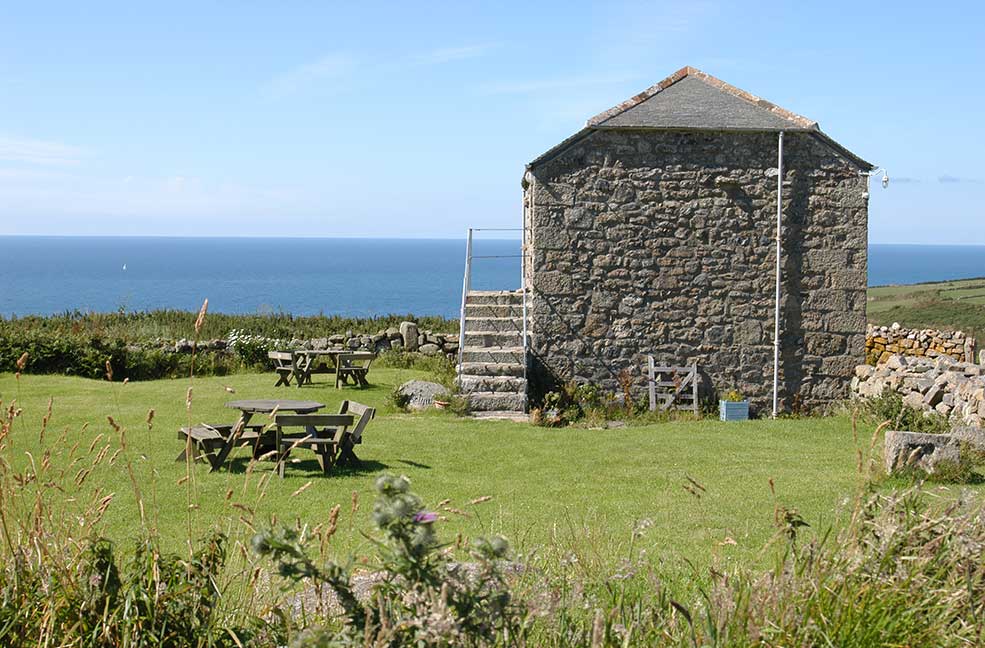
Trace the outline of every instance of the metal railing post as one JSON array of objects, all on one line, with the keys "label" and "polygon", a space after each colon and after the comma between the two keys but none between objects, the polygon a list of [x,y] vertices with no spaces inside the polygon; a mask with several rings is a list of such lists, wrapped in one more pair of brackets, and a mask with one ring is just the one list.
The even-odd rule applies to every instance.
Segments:
[{"label": "metal railing post", "polygon": [[474,229],[470,228],[467,231],[466,252],[461,305],[460,318],[459,351],[458,349],[458,375],[462,375],[462,369],[463,353],[465,341],[466,305],[468,293],[471,287],[472,238]]}]

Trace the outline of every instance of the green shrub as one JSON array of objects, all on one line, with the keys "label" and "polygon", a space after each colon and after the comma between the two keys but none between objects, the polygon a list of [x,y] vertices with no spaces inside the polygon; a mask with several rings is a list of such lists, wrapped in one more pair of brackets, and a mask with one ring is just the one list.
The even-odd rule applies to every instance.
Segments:
[{"label": "green shrub", "polygon": [[[110,339],[82,334],[35,331],[12,331],[0,329],[0,371],[15,372],[17,360],[26,352],[27,356],[26,373],[74,375],[96,379],[106,376],[106,363],[109,362],[115,379],[145,380],[189,375],[192,359],[191,354],[170,353],[156,348],[139,348],[126,344],[122,339]],[[203,375],[224,375],[239,368],[239,361],[223,353],[199,350],[196,355],[196,373]]]},{"label": "green shrub", "polygon": [[880,396],[865,399],[860,401],[861,412],[870,422],[878,424],[884,421],[891,421],[891,429],[928,433],[944,433],[950,431],[951,426],[947,418],[935,412],[927,412],[909,407],[904,405],[902,395],[888,387]]},{"label": "green shrub", "polygon": [[290,350],[287,342],[281,339],[271,338],[260,335],[248,333],[234,328],[229,332],[226,340],[228,349],[235,354],[245,366],[266,368],[270,366],[270,361],[267,354],[272,351],[283,351]]},{"label": "green shrub", "polygon": [[400,412],[406,412],[411,399],[410,396],[400,391],[398,386],[390,392],[387,397],[387,405],[389,409]]}]

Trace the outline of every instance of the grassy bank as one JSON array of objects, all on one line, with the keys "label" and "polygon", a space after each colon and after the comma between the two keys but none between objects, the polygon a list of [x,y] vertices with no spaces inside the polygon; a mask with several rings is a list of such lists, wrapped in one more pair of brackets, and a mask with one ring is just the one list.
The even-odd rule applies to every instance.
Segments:
[{"label": "grassy bank", "polygon": [[938,328],[950,330],[962,330],[970,333],[985,332],[985,279],[970,279],[944,282],[894,286],[873,287],[868,289],[867,317],[870,324],[889,325],[896,321],[908,328]]}]

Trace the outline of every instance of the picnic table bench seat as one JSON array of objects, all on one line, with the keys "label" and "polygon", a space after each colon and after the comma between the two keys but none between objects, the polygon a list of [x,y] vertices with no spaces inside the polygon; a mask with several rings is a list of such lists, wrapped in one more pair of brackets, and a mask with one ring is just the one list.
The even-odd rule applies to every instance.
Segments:
[{"label": "picnic table bench seat", "polygon": [[[212,425],[203,423],[189,427],[183,427],[179,429],[178,438],[187,443],[189,439],[193,462],[205,459],[212,463],[215,456],[229,438],[233,431],[233,425]],[[236,441],[237,446],[256,446],[259,454],[270,449],[269,445],[260,443],[261,438],[264,434],[264,425],[246,425]],[[187,448],[176,458],[176,462],[184,462],[187,458]]]},{"label": "picnic table bench seat", "polygon": [[289,386],[293,381],[297,387],[312,383],[312,375],[318,373],[336,373],[335,386],[339,388],[351,381],[353,385],[368,386],[367,376],[371,363],[376,357],[375,353],[367,351],[347,351],[343,349],[324,349],[316,350],[270,351],[267,355],[272,362],[278,377],[275,386]]},{"label": "picnic table bench seat", "polygon": [[[283,478],[286,464],[292,451],[298,448],[312,450],[316,455],[323,474],[328,474],[334,465],[355,465],[359,462],[352,447],[362,443],[362,434],[370,420],[375,417],[375,409],[346,399],[342,404],[338,415],[280,415],[275,417],[275,425],[278,431],[278,475]],[[283,432],[293,428],[304,428],[304,432]]]},{"label": "picnic table bench seat", "polygon": [[353,385],[369,386],[367,376],[371,365],[376,356],[374,352],[362,351],[364,352],[339,353],[336,359],[336,388],[340,388],[351,380]]}]

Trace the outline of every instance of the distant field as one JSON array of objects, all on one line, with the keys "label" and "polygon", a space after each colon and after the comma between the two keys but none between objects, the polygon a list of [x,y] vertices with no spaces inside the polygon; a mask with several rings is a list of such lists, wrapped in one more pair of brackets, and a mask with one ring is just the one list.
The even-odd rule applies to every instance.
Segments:
[{"label": "distant field", "polygon": [[945,282],[868,288],[867,317],[871,324],[886,325],[897,322],[906,327],[929,327],[985,333],[985,278],[979,278]]}]

